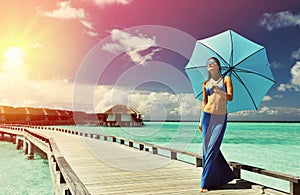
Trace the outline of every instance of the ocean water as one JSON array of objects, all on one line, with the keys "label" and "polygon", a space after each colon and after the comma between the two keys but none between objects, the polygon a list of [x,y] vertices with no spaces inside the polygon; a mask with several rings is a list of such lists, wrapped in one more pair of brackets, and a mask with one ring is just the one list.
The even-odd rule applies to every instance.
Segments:
[{"label": "ocean water", "polygon": [[0,195],[35,195],[39,194],[48,195],[54,195],[49,167],[48,164],[48,160],[43,159],[36,153],[33,160],[27,160],[27,155],[23,154],[22,150],[16,150],[16,145],[8,142],[0,142]]},{"label": "ocean water", "polygon": [[[221,147],[222,152],[228,161],[233,161],[283,173],[300,176],[300,123],[255,123],[229,122],[227,128]],[[15,150],[15,145],[4,142],[0,142],[0,194],[53,194],[49,167],[46,160],[37,158],[32,161],[27,160],[27,157],[20,151]],[[86,132],[117,136],[169,147],[201,154],[201,135],[197,129],[198,123],[194,122],[146,122],[144,127],[125,128],[109,127],[83,126],[56,126],[59,128],[78,130]],[[289,191],[289,182],[243,171],[242,172],[242,178],[269,186],[287,192]],[[18,187],[16,191],[5,191],[8,185],[7,183],[12,183],[16,186],[22,186],[22,188]],[[179,158],[194,163],[194,159],[184,156],[179,156]]]}]

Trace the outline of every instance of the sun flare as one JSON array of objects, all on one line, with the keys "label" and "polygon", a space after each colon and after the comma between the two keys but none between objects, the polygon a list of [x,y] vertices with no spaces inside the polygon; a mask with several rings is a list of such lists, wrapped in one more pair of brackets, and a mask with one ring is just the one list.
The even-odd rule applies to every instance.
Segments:
[{"label": "sun flare", "polygon": [[24,61],[23,61],[26,55],[24,50],[21,47],[15,46],[11,47],[10,47],[4,52],[3,57],[4,61],[2,65],[2,69],[6,72],[10,72],[10,73],[14,72],[18,72],[23,71],[23,67]]},{"label": "sun flare", "polygon": [[25,52],[22,48],[17,46],[12,46],[14,47],[10,47],[4,52],[3,56],[5,60],[22,60],[25,56]]}]

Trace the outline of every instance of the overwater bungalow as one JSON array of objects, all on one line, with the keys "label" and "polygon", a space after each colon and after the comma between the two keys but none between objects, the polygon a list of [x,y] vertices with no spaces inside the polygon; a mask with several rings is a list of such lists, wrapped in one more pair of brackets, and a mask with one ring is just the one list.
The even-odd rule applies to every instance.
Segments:
[{"label": "overwater bungalow", "polygon": [[35,108],[27,107],[26,110],[27,108],[29,115],[31,123],[32,122],[38,122],[45,121],[46,117],[45,118],[45,113],[42,108]]},{"label": "overwater bungalow", "polygon": [[107,117],[105,122],[105,126],[111,126],[117,127],[115,126],[129,127],[143,126],[142,118],[142,114],[133,108],[129,107],[128,107],[125,105],[116,105],[103,113],[108,116]]},{"label": "overwater bungalow", "polygon": [[16,108],[9,106],[0,106],[0,123],[30,124],[35,125],[67,125],[84,124],[106,126],[115,127],[120,126],[124,127],[126,126],[131,127],[142,126],[143,124],[141,116],[141,113],[134,109],[125,105],[117,105],[103,113],[88,113],[80,111],[73,111],[44,108],[20,107]]},{"label": "overwater bungalow", "polygon": [[16,109],[14,107],[8,106],[0,106],[0,121],[3,122],[15,121],[15,117]]}]

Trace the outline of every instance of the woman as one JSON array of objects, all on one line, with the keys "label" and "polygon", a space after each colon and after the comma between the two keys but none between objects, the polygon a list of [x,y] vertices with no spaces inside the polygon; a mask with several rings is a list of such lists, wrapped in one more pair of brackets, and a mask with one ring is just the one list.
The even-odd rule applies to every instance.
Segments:
[{"label": "woman", "polygon": [[199,131],[202,132],[203,164],[203,168],[200,192],[207,192],[209,189],[221,186],[227,183],[235,178],[234,174],[221,152],[220,147],[225,132],[227,121],[227,112],[226,105],[227,101],[232,101],[233,97],[233,91],[231,79],[229,76],[222,77],[221,72],[221,66],[219,60],[213,57],[208,59],[207,63],[207,67],[209,74],[208,80],[203,83],[202,88],[203,92],[202,113],[201,119],[199,127]]}]

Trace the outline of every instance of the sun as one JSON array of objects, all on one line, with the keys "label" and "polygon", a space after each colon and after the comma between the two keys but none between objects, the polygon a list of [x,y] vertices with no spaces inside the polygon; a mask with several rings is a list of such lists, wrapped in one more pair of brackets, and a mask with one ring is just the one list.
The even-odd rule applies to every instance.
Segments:
[{"label": "sun", "polygon": [[25,52],[22,48],[17,46],[12,46],[14,47],[10,47],[4,52],[3,56],[5,60],[23,60],[23,59],[25,56]]},{"label": "sun", "polygon": [[23,61],[26,55],[24,49],[23,49],[20,47],[16,46],[12,46],[12,47],[7,48],[3,55],[3,57],[4,61],[2,65],[2,69],[6,72],[14,72],[23,71],[23,67],[24,61]]}]

